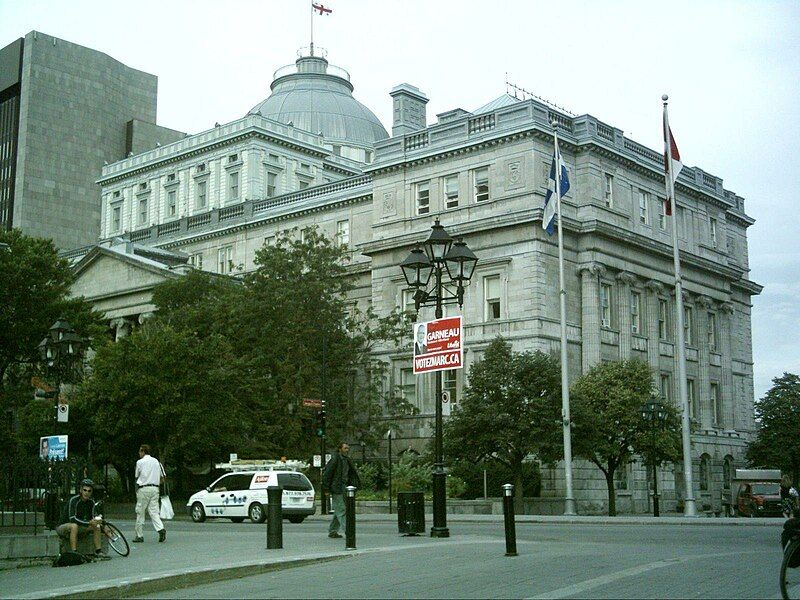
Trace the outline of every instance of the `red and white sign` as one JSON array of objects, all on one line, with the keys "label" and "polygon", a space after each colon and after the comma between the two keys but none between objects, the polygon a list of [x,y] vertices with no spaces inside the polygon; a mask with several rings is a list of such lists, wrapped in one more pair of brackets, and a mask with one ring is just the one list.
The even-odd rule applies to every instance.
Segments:
[{"label": "red and white sign", "polygon": [[451,317],[415,324],[413,328],[414,349],[413,366],[413,373],[417,374],[441,370],[459,369],[463,367],[463,316]]}]

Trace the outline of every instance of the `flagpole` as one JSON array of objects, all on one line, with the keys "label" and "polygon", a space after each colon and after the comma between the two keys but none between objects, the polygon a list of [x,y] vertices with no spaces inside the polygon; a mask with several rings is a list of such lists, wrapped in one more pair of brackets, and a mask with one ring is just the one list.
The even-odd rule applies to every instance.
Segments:
[{"label": "flagpole", "polygon": [[568,374],[567,334],[566,319],[566,296],[563,254],[563,242],[560,187],[561,183],[561,157],[558,143],[557,122],[553,121],[555,157],[555,193],[558,233],[559,282],[560,292],[561,376],[562,415],[565,473],[566,493],[564,515],[576,515],[575,502],[573,493],[570,406]]},{"label": "flagpole", "polygon": [[668,170],[665,175],[667,196],[670,203],[672,220],[672,236],[675,279],[678,372],[682,419],[682,430],[683,464],[685,489],[684,510],[684,516],[697,516],[697,511],[693,492],[690,423],[691,417],[688,396],[686,372],[684,320],[684,314],[682,286],[678,240],[677,208],[675,198],[673,177],[672,136],[669,128],[667,102],[668,97],[665,93],[662,97],[663,105],[663,121],[666,165]]},{"label": "flagpole", "polygon": [[311,6],[310,29],[310,56],[314,57],[313,27],[313,23],[314,15],[315,10],[312,1]]}]

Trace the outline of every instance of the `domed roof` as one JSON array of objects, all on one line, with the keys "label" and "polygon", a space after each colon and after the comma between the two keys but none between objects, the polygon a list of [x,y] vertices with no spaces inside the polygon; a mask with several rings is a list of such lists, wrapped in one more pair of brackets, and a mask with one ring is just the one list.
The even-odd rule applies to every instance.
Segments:
[{"label": "domed roof", "polygon": [[389,137],[387,132],[374,113],[352,96],[353,87],[346,71],[329,65],[324,57],[306,56],[298,59],[295,65],[290,65],[275,72],[270,96],[250,110],[248,114],[257,114],[284,123],[292,122],[294,126],[315,134],[321,132],[326,141],[351,146],[373,147],[375,142]]}]

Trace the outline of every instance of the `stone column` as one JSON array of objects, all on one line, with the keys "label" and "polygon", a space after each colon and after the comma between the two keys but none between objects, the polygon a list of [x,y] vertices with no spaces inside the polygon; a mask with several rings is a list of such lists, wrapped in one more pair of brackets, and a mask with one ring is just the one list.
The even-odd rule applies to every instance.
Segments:
[{"label": "stone column", "polygon": [[579,267],[582,282],[581,289],[581,299],[582,313],[581,324],[582,346],[582,365],[584,373],[600,361],[601,340],[600,335],[600,314],[599,277],[604,271],[604,267],[597,262]]},{"label": "stone column", "polygon": [[115,342],[129,335],[131,330],[131,323],[125,318],[116,318],[111,321],[110,325],[115,331]]},{"label": "stone column", "polygon": [[722,425],[724,429],[732,430],[736,428],[736,408],[734,403],[732,361],[731,334],[731,322],[733,318],[734,310],[733,303],[725,302],[720,305],[720,344],[722,377],[721,388],[722,408]]},{"label": "stone column", "polygon": [[698,356],[698,379],[695,394],[695,401],[699,403],[700,413],[700,421],[702,429],[711,429],[713,425],[713,409],[709,398],[710,382],[710,350],[708,342],[708,309],[713,305],[713,301],[708,296],[699,296],[696,303],[697,308]]},{"label": "stone column", "polygon": [[631,358],[632,347],[631,298],[631,287],[636,283],[636,276],[632,273],[624,271],[617,274],[616,278],[618,283],[617,307],[619,331],[619,356],[620,360],[627,360]]},{"label": "stone column", "polygon": [[647,308],[646,313],[647,349],[648,363],[653,372],[654,383],[657,387],[660,382],[660,352],[658,324],[659,310],[659,297],[664,294],[664,286],[660,282],[653,280],[648,280],[645,285],[647,291],[646,296],[646,302]]}]

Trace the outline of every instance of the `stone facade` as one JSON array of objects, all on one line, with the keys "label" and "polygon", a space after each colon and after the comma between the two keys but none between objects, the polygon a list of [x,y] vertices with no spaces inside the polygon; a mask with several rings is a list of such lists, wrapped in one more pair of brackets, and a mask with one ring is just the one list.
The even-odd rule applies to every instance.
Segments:
[{"label": "stone facade", "polygon": [[[663,215],[664,180],[661,154],[624,137],[622,132],[588,115],[573,118],[536,100],[521,101],[506,95],[473,113],[457,110],[441,114],[436,124],[413,130],[404,119],[394,137],[376,142],[373,163],[357,163],[333,154],[323,138],[256,114],[104,167],[102,175],[103,236],[124,235],[138,244],[187,254],[196,267],[225,274],[252,270],[255,252],[282,230],[315,226],[350,247],[349,266],[357,285],[352,300],[383,315],[398,307],[414,306],[399,266],[413,245],[427,238],[435,215],[454,237],[462,237],[480,259],[463,303],[467,345],[464,370],[447,373],[443,379],[457,401],[469,368],[496,336],[503,335],[518,350],[560,350],[557,242],[541,229],[542,209],[553,148],[552,121],[556,120],[572,186],[563,204],[570,382],[597,362],[636,356],[653,367],[655,385],[669,402],[677,398],[671,227],[678,223],[687,316],[687,375],[692,396],[694,477],[699,505],[719,506],[734,467],[742,464],[745,444],[754,431],[750,297],[762,289],[748,279],[747,229],[754,221],[744,213],[744,199],[723,188],[722,180],[697,168],[684,167],[677,183],[678,212],[674,220]],[[411,376],[411,336],[405,349],[378,352],[391,367],[387,385],[398,386],[421,413],[409,419],[398,448],[422,446],[432,434],[433,376]],[[620,473],[617,484],[620,510],[642,512],[649,508],[647,471],[636,462]],[[575,461],[575,493],[580,511],[601,510],[606,500],[605,482],[596,466]],[[675,507],[682,482],[680,465],[660,471],[659,480],[666,510]],[[545,495],[564,495],[561,469],[543,469]],[[229,194],[232,173],[237,172],[238,195]],[[199,203],[197,181],[207,181],[204,200]],[[423,309],[418,319],[432,318],[431,309]],[[459,309],[449,305],[445,314],[457,314]]]}]

